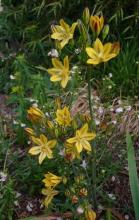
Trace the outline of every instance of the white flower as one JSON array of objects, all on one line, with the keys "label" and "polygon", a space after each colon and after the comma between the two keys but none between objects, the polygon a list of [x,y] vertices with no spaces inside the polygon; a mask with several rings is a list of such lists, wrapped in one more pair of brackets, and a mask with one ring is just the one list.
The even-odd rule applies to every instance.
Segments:
[{"label": "white flower", "polygon": [[13,124],[15,125],[20,124],[15,120],[13,120]]},{"label": "white flower", "polygon": [[102,172],[103,174],[107,171],[103,169],[101,172]]},{"label": "white flower", "polygon": [[17,192],[16,193],[15,197],[18,198],[22,195],[21,193]]},{"label": "white flower", "polygon": [[118,122],[116,120],[112,120],[112,123],[115,124]]},{"label": "white flower", "polygon": [[7,174],[3,172],[0,172],[0,182],[5,182],[7,178]]},{"label": "white flower", "polygon": [[82,49],[78,48],[76,50],[75,48],[75,53],[78,54],[82,51],[80,50]]},{"label": "white flower", "polygon": [[132,107],[130,106],[126,106],[126,110],[129,111],[130,111]]},{"label": "white flower", "polygon": [[112,89],[112,86],[110,85],[109,84],[108,89]]},{"label": "white flower", "polygon": [[31,141],[26,142],[28,143],[29,146],[31,143]]},{"label": "white flower", "polygon": [[28,212],[32,212],[33,204],[30,202],[29,201],[26,207],[26,208]]},{"label": "white flower", "polygon": [[112,113],[114,110],[114,108],[111,107],[110,110]]},{"label": "white flower", "polygon": [[84,209],[83,208],[79,206],[77,209],[77,213],[79,214],[83,214],[84,213]]},{"label": "white flower", "polygon": [[125,214],[127,215],[124,216],[125,220],[129,220],[129,215]]},{"label": "white flower", "polygon": [[48,117],[49,117],[49,113],[47,112],[44,114]]},{"label": "white flower", "polygon": [[17,207],[20,207],[19,203],[16,199],[16,201],[14,201],[14,205]]},{"label": "white flower", "polygon": [[61,149],[58,154],[63,157],[65,156],[65,150],[63,149]]},{"label": "white flower", "polygon": [[23,128],[26,127],[26,124],[22,123],[19,125]]},{"label": "white flower", "polygon": [[110,73],[108,74],[109,78],[112,78],[113,74],[112,76],[112,73]]},{"label": "white flower", "polygon": [[101,107],[98,108],[98,112],[101,116],[103,113],[103,108]]},{"label": "white flower", "polygon": [[116,113],[120,113],[123,112],[123,108],[122,107],[118,107],[116,110]]},{"label": "white flower", "polygon": [[37,109],[38,105],[37,103],[33,103],[32,106],[32,107],[36,107]]},{"label": "white flower", "polygon": [[84,160],[83,160],[81,165],[80,166],[84,168],[85,170],[87,166],[87,164],[85,160]]},{"label": "white flower", "polygon": [[59,54],[57,50],[55,49],[50,49],[52,50],[48,52],[48,56],[54,57],[58,58],[56,57],[59,57]]},{"label": "white flower", "polygon": [[95,124],[98,125],[100,124],[100,120],[96,119],[95,120]]},{"label": "white flower", "polygon": [[116,200],[116,198],[114,194],[110,193],[108,195],[110,199],[115,200]]},{"label": "white flower", "polygon": [[112,176],[111,180],[113,181],[111,182],[114,182],[116,178],[114,177],[116,176]]},{"label": "white flower", "polygon": [[15,76],[14,75],[10,75],[10,79],[13,80],[15,79]]}]

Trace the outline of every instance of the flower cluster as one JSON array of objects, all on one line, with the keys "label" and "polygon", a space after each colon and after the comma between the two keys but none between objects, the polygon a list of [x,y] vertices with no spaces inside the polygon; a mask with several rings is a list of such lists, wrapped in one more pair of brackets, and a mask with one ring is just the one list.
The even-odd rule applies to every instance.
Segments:
[{"label": "flower cluster", "polygon": [[[112,43],[102,43],[108,34],[108,26],[104,25],[104,20],[103,16],[94,15],[90,15],[89,9],[85,8],[83,15],[83,21],[74,22],[71,26],[62,19],[60,21],[60,25],[53,25],[51,29],[52,30],[51,39],[55,40],[56,50],[55,48],[47,55],[51,57],[52,67],[47,69],[47,71],[50,76],[50,80],[56,84],[58,82],[62,88],[62,90],[58,86],[61,102],[57,99],[53,108],[46,114],[37,107],[31,106],[27,112],[27,116],[32,124],[32,128],[26,127],[25,129],[30,138],[32,145],[29,150],[29,154],[34,155],[39,155],[39,164],[43,166],[45,162],[55,165],[54,173],[58,173],[58,176],[52,173],[48,170],[43,181],[45,187],[41,193],[45,196],[44,203],[47,208],[56,195],[64,192],[68,201],[74,205],[78,211],[82,209],[80,213],[82,215],[83,214],[86,220],[96,220],[96,214],[90,205],[90,195],[87,193],[92,190],[91,181],[86,173],[89,164],[96,161],[92,159],[94,151],[97,151],[93,149],[93,142],[96,137],[95,127],[93,126],[93,122],[91,100],[90,79],[88,76],[91,73],[90,68],[95,66],[107,62],[118,55],[120,47],[118,42]],[[83,116],[71,114],[70,110],[71,104],[68,98],[71,91],[65,93],[65,90],[70,80],[73,86],[79,74],[88,83],[88,97],[90,109],[88,119]],[[76,47],[79,48],[79,54],[75,49],[74,33],[78,26],[80,34]],[[79,178],[77,175],[78,171],[82,177],[82,173],[86,172],[83,178]],[[72,67],[72,58],[75,58],[76,62]],[[55,187],[61,187],[61,185],[64,185],[61,191]],[[102,42],[98,37],[100,37],[102,32],[103,32]],[[73,50],[74,51],[71,56],[68,52]],[[86,74],[82,74],[82,70],[86,72]],[[64,105],[68,103],[69,106]]]}]

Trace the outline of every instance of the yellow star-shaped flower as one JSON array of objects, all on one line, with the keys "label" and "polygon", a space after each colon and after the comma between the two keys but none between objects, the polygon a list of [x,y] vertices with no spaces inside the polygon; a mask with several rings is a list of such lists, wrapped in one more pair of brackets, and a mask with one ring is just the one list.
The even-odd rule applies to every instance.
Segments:
[{"label": "yellow star-shaped flower", "polygon": [[49,159],[53,158],[52,148],[54,148],[56,144],[56,140],[50,140],[48,141],[47,137],[45,135],[41,134],[39,138],[33,137],[32,138],[33,143],[34,143],[37,145],[33,147],[29,150],[29,154],[33,155],[37,155],[40,154],[39,157],[39,163],[40,165],[47,156]]},{"label": "yellow star-shaped flower", "polygon": [[46,196],[45,200],[44,198],[44,203],[45,207],[48,207],[55,195],[57,195],[59,192],[58,191],[53,189],[54,188],[45,188],[43,189],[42,190],[42,194]]},{"label": "yellow star-shaped flower", "polygon": [[119,44],[115,43],[114,44],[110,43],[107,43],[103,45],[101,41],[97,38],[92,48],[91,47],[87,47],[86,49],[87,55],[88,53],[89,59],[87,61],[88,64],[91,64],[96,65],[103,62],[106,62],[115,57],[118,55],[120,48]]},{"label": "yellow star-shaped flower", "polygon": [[48,172],[49,173],[45,174],[45,178],[43,180],[44,184],[45,182],[45,187],[52,188],[50,187],[55,187],[62,181],[62,177],[57,176],[52,173]]},{"label": "yellow star-shaped flower", "polygon": [[88,124],[86,123],[83,127],[76,131],[76,133],[75,137],[74,137],[67,139],[67,143],[72,144],[74,144],[76,148],[78,153],[79,153],[84,149],[88,151],[91,151],[91,146],[89,142],[89,141],[93,140],[96,136],[97,135],[93,132],[88,132]]},{"label": "yellow star-shaped flower", "polygon": [[52,28],[52,30],[53,34],[52,32],[51,38],[59,41],[60,43],[61,50],[69,41],[69,40],[73,38],[74,32],[77,25],[77,22],[73,23],[71,27],[62,19],[60,21],[60,25],[54,25]]},{"label": "yellow star-shaped flower", "polygon": [[51,75],[50,79],[53,83],[54,82],[60,81],[61,82],[61,86],[64,88],[65,88],[68,82],[69,78],[69,60],[67,55],[64,59],[63,63],[57,58],[53,58],[52,61],[52,63],[54,67],[47,70],[50,75]]},{"label": "yellow star-shaped flower", "polygon": [[71,124],[71,120],[72,121],[70,113],[68,107],[65,106],[63,109],[57,109],[56,114],[57,118],[56,116],[56,121],[57,121],[59,125],[68,126],[72,125]]}]

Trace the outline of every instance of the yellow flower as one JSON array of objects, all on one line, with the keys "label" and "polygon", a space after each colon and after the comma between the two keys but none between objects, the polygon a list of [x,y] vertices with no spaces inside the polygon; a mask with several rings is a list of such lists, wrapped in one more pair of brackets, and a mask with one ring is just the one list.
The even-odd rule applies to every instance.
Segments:
[{"label": "yellow flower", "polygon": [[50,80],[53,82],[61,81],[59,82],[61,82],[61,86],[64,88],[65,88],[69,80],[69,60],[67,55],[64,59],[63,63],[57,58],[52,58],[52,63],[54,67],[47,70],[48,72],[51,76]]},{"label": "yellow flower", "polygon": [[46,183],[45,184],[45,187],[52,188],[50,187],[55,187],[62,181],[62,177],[57,176],[49,172],[46,174],[45,175],[45,180],[44,178],[42,182]]},{"label": "yellow flower", "polygon": [[56,112],[56,121],[57,121],[59,125],[68,126],[70,126],[72,120],[71,117],[69,110],[69,108],[65,106],[63,109],[58,109]]},{"label": "yellow flower", "polygon": [[44,114],[39,108],[35,107],[30,107],[27,111],[28,115],[27,115],[30,121],[34,122],[38,122],[43,119],[45,119],[45,115]]},{"label": "yellow flower", "polygon": [[30,136],[35,136],[36,135],[33,129],[31,128],[27,128],[29,127],[25,128],[26,133]]},{"label": "yellow flower", "polygon": [[32,155],[36,155],[40,154],[39,157],[39,163],[40,165],[47,156],[49,159],[53,158],[52,148],[54,148],[56,144],[56,140],[50,140],[48,141],[47,137],[45,135],[41,134],[39,138],[32,137],[33,144],[34,143],[37,145],[33,147],[29,150],[29,153]]},{"label": "yellow flower", "polygon": [[53,34],[52,32],[51,38],[59,41],[60,43],[61,50],[69,41],[69,40],[73,38],[74,32],[77,25],[77,22],[73,23],[71,27],[66,23],[65,22],[62,18],[60,21],[60,25],[54,25],[52,28],[52,30]]},{"label": "yellow flower", "polygon": [[66,143],[65,146],[66,148],[65,153],[66,157],[65,155],[66,159],[70,160],[74,160],[75,158],[80,159],[80,155],[79,152],[78,152],[76,147],[75,144]]},{"label": "yellow flower", "polygon": [[88,124],[86,123],[83,127],[76,131],[76,133],[75,137],[74,137],[67,139],[67,142],[71,144],[74,144],[76,148],[78,153],[79,153],[84,149],[88,151],[91,151],[91,146],[89,142],[87,142],[93,140],[96,136],[96,134],[92,132],[88,132]]},{"label": "yellow flower", "polygon": [[89,208],[85,213],[85,220],[95,220],[96,218],[96,214],[93,210]]},{"label": "yellow flower", "polygon": [[115,46],[115,42],[114,44],[110,43],[107,43],[103,45],[101,41],[97,38],[95,42],[94,43],[93,48],[89,47],[86,48],[86,51],[89,57],[90,57],[87,61],[88,64],[91,64],[96,65],[103,62],[106,62],[113,58],[117,56],[119,52],[119,44],[117,44],[116,48]]},{"label": "yellow flower", "polygon": [[100,17],[96,15],[95,16],[91,16],[90,19],[90,27],[93,32],[96,33],[97,37],[99,35],[104,25],[104,20],[103,16]]},{"label": "yellow flower", "polygon": [[59,194],[57,193],[60,193],[52,188],[44,189],[46,188],[42,189],[42,194],[46,196],[45,200],[44,198],[44,203],[45,207],[49,207],[48,206],[51,202],[55,195]]},{"label": "yellow flower", "polygon": [[88,192],[86,188],[82,188],[81,190],[80,188],[79,195],[82,196],[87,196]]}]

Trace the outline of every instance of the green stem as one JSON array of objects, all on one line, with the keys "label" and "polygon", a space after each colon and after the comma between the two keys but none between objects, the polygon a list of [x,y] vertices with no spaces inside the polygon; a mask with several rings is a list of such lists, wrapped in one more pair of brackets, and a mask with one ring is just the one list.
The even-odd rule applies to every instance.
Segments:
[{"label": "green stem", "polygon": [[[95,144],[93,141],[92,150],[93,148],[93,153],[91,158],[92,166],[92,186],[93,198],[91,199],[93,199],[92,203],[93,201],[94,209],[98,208],[97,207],[96,194],[96,151]],[[93,122],[93,113],[92,106],[91,91],[91,74],[89,70],[88,72],[87,82],[88,84],[88,96],[89,108],[91,120],[91,129],[92,131],[95,127],[94,123]]]}]

